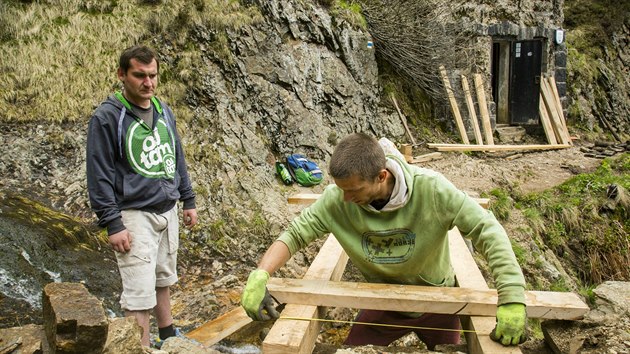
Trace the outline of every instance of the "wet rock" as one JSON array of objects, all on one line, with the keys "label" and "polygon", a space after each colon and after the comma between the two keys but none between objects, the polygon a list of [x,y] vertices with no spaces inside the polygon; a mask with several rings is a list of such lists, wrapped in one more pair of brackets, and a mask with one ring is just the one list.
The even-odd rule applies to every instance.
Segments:
[{"label": "wet rock", "polygon": [[50,283],[44,287],[43,296],[43,308],[44,326],[46,337],[52,353],[80,353],[84,354],[101,353],[107,338],[108,326],[108,321],[100,301],[88,292],[84,285],[77,283]]},{"label": "wet rock", "polygon": [[168,354],[219,354],[222,352],[209,348],[205,347],[199,343],[185,338],[176,337],[172,337],[165,340],[160,350],[170,353]]}]

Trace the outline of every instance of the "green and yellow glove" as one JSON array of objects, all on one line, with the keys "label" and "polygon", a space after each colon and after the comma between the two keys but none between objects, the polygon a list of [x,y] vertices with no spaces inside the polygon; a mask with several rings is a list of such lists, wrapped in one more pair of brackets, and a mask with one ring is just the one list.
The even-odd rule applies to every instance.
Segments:
[{"label": "green and yellow glove", "polygon": [[526,341],[527,337],[525,328],[526,322],[526,308],[524,304],[516,303],[511,303],[498,306],[496,316],[497,322],[496,326],[490,335],[491,339],[505,345],[517,345]]},{"label": "green and yellow glove", "polygon": [[254,320],[259,321],[268,320],[272,318],[278,318],[279,315],[274,306],[274,302],[267,290],[266,284],[270,276],[268,272],[262,269],[256,269],[251,272],[248,278],[247,283],[242,293],[241,304],[248,316]]}]

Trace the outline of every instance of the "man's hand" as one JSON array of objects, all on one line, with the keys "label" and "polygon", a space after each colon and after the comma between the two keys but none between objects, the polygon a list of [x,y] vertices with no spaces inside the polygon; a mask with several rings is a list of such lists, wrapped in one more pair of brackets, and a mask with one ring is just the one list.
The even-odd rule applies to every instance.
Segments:
[{"label": "man's hand", "polygon": [[197,218],[197,214],[196,209],[187,209],[183,210],[183,222],[186,227],[190,228],[196,224],[198,219]]},{"label": "man's hand", "polygon": [[113,249],[118,252],[125,253],[129,252],[131,247],[131,237],[127,229],[123,230],[109,236],[109,242]]},{"label": "man's hand", "polygon": [[499,342],[504,345],[517,345],[523,343],[527,339],[525,331],[526,317],[526,309],[524,304],[516,303],[511,303],[498,306],[496,315],[497,323],[495,329],[491,332],[490,336],[492,340]]},{"label": "man's hand", "polygon": [[269,273],[262,269],[256,269],[250,273],[246,286],[242,293],[241,304],[248,316],[254,320],[259,321],[268,320],[272,318],[278,318],[279,315],[274,306],[274,302],[266,289],[266,284],[269,278]]}]

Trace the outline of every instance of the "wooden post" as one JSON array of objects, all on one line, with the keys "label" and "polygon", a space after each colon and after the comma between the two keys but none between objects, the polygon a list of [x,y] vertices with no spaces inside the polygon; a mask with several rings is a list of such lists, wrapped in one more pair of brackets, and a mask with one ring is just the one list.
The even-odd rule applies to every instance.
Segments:
[{"label": "wooden post", "polygon": [[406,131],[411,141],[411,142],[414,146],[417,145],[415,140],[407,124],[406,118],[402,113],[398,105],[394,95],[393,92],[390,96],[393,103],[401,120]]},{"label": "wooden post", "polygon": [[570,140],[564,129],[557,112],[555,105],[555,101],[553,95],[550,91],[547,81],[543,79],[541,82],[541,90],[544,102],[550,115],[553,128],[559,141],[565,144],[569,144]]},{"label": "wooden post", "polygon": [[478,145],[483,145],[482,135],[481,134],[474,105],[471,95],[467,78],[463,75],[461,75],[462,85],[466,101],[470,119],[476,141]]},{"label": "wooden post", "polygon": [[561,124],[566,135],[569,139],[569,143],[572,144],[572,142],[570,138],[570,134],[568,130],[567,123],[565,119],[564,114],[558,92],[556,82],[553,76],[549,76],[547,79],[550,90],[554,98],[555,104]]},{"label": "wooden post", "polygon": [[412,159],[413,161],[412,150],[412,145],[408,144],[402,144],[400,148],[400,151],[404,157],[407,163],[411,163]]},{"label": "wooden post", "polygon": [[450,82],[448,78],[446,70],[444,66],[440,66],[440,72],[453,113],[460,136],[462,140],[465,144],[469,144],[469,139],[468,139],[464,124],[456,101],[453,92]]},{"label": "wooden post", "polygon": [[553,128],[551,124],[549,116],[541,92],[539,99],[539,112],[541,121],[541,125],[542,125],[546,136],[550,144],[553,145],[557,144],[557,142]]},{"label": "wooden post", "polygon": [[492,128],[488,111],[483,80],[480,74],[474,74],[475,89],[477,95],[480,114],[485,137],[487,145],[494,145],[493,131]]}]

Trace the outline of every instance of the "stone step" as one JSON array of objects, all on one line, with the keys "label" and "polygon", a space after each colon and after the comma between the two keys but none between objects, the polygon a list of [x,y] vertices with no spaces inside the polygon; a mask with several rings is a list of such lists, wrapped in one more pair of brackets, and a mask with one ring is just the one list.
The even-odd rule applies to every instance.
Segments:
[{"label": "stone step", "polygon": [[519,126],[501,125],[497,125],[496,130],[500,143],[517,143],[522,141],[526,133],[525,128]]}]

